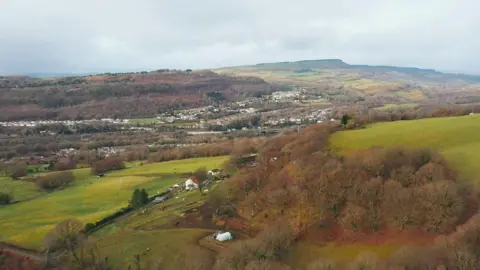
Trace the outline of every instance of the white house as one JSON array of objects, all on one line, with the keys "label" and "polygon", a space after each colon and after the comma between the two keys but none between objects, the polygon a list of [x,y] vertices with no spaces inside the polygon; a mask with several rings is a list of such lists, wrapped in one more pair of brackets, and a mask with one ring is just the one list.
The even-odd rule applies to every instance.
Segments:
[{"label": "white house", "polygon": [[185,182],[185,188],[186,190],[190,190],[197,189],[198,188],[198,184],[196,183],[191,179],[187,179]]}]

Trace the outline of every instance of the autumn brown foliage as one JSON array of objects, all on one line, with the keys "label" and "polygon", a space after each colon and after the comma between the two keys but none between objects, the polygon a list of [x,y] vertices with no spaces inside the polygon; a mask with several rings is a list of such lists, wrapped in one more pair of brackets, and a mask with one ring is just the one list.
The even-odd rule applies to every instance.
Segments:
[{"label": "autumn brown foliage", "polygon": [[62,171],[74,169],[76,168],[76,160],[72,158],[60,158],[60,159],[56,161],[56,162],[53,166],[53,170],[58,171]]},{"label": "autumn brown foliage", "polygon": [[27,165],[27,164],[23,162],[19,162],[15,164],[14,164],[9,168],[10,172],[10,176],[14,179],[18,179],[28,174]]},{"label": "autumn brown foliage", "polygon": [[326,149],[329,135],[334,129],[326,125],[317,125],[300,132],[274,138],[265,144],[257,158],[258,166],[244,168],[232,178],[231,184],[235,192],[239,213],[253,218],[273,220],[277,218],[287,218],[296,231],[300,232],[317,222],[328,220],[348,231],[370,233],[385,228],[400,230],[419,229],[430,232],[441,233],[452,231],[476,206],[471,187],[460,181],[455,173],[440,155],[428,149],[390,148],[376,148],[359,152],[343,157],[331,156]]},{"label": "autumn brown foliage", "polygon": [[75,178],[72,172],[67,171],[63,171],[61,172],[57,172],[49,173],[45,175],[41,176],[36,179],[36,184],[42,189],[48,190],[50,191],[55,189],[60,188],[66,187],[75,180]]},{"label": "autumn brown foliage", "polygon": [[278,223],[261,232],[254,238],[237,242],[230,247],[219,254],[214,269],[231,270],[256,269],[277,269],[272,267],[276,266],[280,269],[287,269],[280,264],[274,262],[279,261],[282,256],[289,248],[294,238],[293,232],[287,223]]},{"label": "autumn brown foliage", "polygon": [[199,157],[206,157],[228,155],[232,154],[238,156],[244,155],[255,152],[259,149],[263,142],[263,139],[238,139],[234,140],[219,142],[186,147],[180,147],[164,148],[160,149],[155,153],[150,156],[149,160],[152,161],[158,162],[181,159]]},{"label": "autumn brown foliage", "polygon": [[125,166],[121,157],[116,156],[112,156],[96,162],[92,165],[92,173],[97,174],[101,174],[109,171],[116,170],[120,170],[125,168]]},{"label": "autumn brown foliage", "polygon": [[234,100],[247,97],[256,94],[266,94],[281,88],[278,86],[272,85],[259,78],[251,77],[232,77],[218,74],[208,71],[198,72],[167,71],[155,72],[113,74],[107,74],[83,77],[69,77],[46,80],[24,77],[9,77],[7,81],[16,81],[15,84],[8,83],[4,84],[4,80],[0,80],[0,121],[51,119],[86,119],[110,117],[119,118],[127,118],[152,116],[161,112],[188,107],[201,106],[212,102],[205,95],[210,92],[214,92],[224,96],[226,100]]}]

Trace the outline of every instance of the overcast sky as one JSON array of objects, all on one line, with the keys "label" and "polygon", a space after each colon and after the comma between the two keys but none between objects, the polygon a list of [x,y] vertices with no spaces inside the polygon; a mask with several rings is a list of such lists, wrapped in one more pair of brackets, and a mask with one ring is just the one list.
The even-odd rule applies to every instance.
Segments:
[{"label": "overcast sky", "polygon": [[480,36],[477,29],[480,25],[480,1],[474,0],[225,0],[0,0],[0,74],[11,74],[41,72],[75,73],[138,70],[150,70],[162,68],[198,69],[269,62],[311,59],[338,58],[352,64],[376,64],[433,68],[445,71],[480,73]]}]

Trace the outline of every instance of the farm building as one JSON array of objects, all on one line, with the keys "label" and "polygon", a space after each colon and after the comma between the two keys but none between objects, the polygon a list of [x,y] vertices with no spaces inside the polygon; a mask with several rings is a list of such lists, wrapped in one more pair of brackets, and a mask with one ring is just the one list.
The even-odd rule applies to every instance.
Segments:
[{"label": "farm building", "polygon": [[199,187],[198,184],[199,182],[197,178],[190,179],[190,178],[185,181],[185,188],[186,190],[190,190],[197,189]]},{"label": "farm building", "polygon": [[223,232],[225,233],[221,233],[217,234],[215,239],[220,242],[232,240],[233,238],[230,232]]}]

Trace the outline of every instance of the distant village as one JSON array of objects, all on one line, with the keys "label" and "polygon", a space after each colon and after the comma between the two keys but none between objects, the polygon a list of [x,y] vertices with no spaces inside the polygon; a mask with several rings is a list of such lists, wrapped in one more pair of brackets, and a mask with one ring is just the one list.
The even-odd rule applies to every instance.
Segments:
[{"label": "distant village", "polygon": [[[325,101],[320,97],[309,94],[304,88],[290,91],[278,91],[262,97],[253,97],[240,101],[224,104],[220,104],[182,110],[177,110],[157,115],[154,121],[141,124],[131,119],[120,119],[110,118],[83,120],[66,120],[62,121],[48,120],[0,122],[0,126],[9,127],[32,127],[54,125],[64,125],[68,127],[72,127],[83,124],[108,124],[119,125],[121,130],[144,132],[155,132],[157,127],[165,125],[179,129],[183,129],[190,130],[189,135],[201,135],[216,131],[205,131],[211,126],[215,126],[219,127],[226,126],[236,121],[240,121],[254,117],[261,117],[258,122],[258,126],[275,127],[289,125],[297,125],[317,123],[321,123],[330,120],[331,108],[325,108],[307,107],[297,111],[294,104],[306,104]],[[281,109],[265,109],[268,105],[283,104],[293,103],[294,106]],[[242,127],[238,128],[228,128],[222,129],[222,131],[231,132],[240,129],[246,130],[253,127]],[[53,136],[57,134],[44,129],[40,134],[51,135]]]}]

